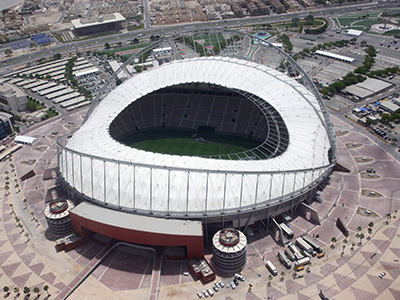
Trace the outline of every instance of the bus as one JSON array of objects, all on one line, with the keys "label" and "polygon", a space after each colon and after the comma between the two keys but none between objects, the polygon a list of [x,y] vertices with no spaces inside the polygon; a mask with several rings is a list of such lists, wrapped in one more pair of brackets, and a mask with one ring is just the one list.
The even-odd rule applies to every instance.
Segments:
[{"label": "bus", "polygon": [[306,242],[305,241],[302,237],[300,237],[296,239],[296,243],[299,247],[300,248],[306,252],[308,253],[312,253],[313,251],[313,247]]},{"label": "bus", "polygon": [[304,236],[303,238],[306,242],[312,246],[317,253],[322,253],[323,250],[322,249],[317,243],[308,236]]},{"label": "bus", "polygon": [[301,266],[303,266],[310,263],[310,258],[308,257],[304,257],[306,258],[301,259],[297,261],[296,260],[295,267],[297,268]]},{"label": "bus", "polygon": [[281,227],[283,233],[288,239],[292,239],[294,237],[294,233],[293,232],[285,223],[281,223],[279,226]]},{"label": "bus", "polygon": [[296,246],[290,243],[288,245],[289,249],[293,252],[294,255],[296,260],[302,259],[303,257],[303,256],[300,252]]},{"label": "bus", "polygon": [[295,261],[295,257],[293,253],[289,248],[285,248],[285,253],[288,258],[292,261]]},{"label": "bus", "polygon": [[280,251],[279,249],[278,253],[278,257],[282,264],[288,269],[292,268],[291,267],[291,263],[290,261],[281,249]]},{"label": "bus", "polygon": [[275,276],[278,274],[277,270],[273,264],[268,260],[269,261],[266,261],[265,265],[274,277]]}]

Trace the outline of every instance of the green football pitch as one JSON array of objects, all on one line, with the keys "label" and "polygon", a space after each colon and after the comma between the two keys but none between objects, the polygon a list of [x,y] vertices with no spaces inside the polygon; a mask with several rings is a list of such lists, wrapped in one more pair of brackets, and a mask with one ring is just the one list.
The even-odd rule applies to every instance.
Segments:
[{"label": "green football pitch", "polygon": [[195,141],[194,137],[196,133],[195,131],[190,131],[166,129],[157,129],[155,130],[135,133],[122,139],[121,142],[134,148],[142,150],[164,154],[187,156],[214,156],[242,152],[253,148],[259,145],[261,143],[249,138],[227,135],[217,134],[213,134],[208,138],[206,142]]}]

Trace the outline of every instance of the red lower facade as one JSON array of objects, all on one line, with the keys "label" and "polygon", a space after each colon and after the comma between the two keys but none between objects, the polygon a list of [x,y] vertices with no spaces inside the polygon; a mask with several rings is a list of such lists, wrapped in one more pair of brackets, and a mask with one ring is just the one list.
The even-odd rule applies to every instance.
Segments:
[{"label": "red lower facade", "polygon": [[94,232],[108,237],[127,242],[145,245],[158,246],[186,246],[188,259],[200,258],[204,258],[204,247],[203,236],[196,236],[180,235],[166,234],[155,232],[149,232],[139,231],[128,228],[124,228],[98,222],[75,214],[71,210],[70,216],[73,226],[75,232],[84,238],[88,238]]}]

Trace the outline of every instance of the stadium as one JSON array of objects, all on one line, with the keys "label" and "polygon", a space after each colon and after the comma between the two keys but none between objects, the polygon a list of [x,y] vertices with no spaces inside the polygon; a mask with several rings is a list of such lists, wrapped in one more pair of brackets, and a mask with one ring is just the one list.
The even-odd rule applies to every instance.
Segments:
[{"label": "stadium", "polygon": [[[131,224],[147,223],[141,243],[156,245],[182,245],[188,247],[188,257],[201,256],[201,251],[189,253],[188,236],[195,235],[197,241],[226,226],[241,228],[260,220],[269,226],[271,219],[285,212],[291,216],[301,202],[313,199],[318,188],[328,177],[336,162],[336,147],[333,127],[319,94],[309,77],[285,52],[262,40],[254,46],[255,36],[225,28],[184,33],[159,40],[126,61],[119,71],[123,73],[132,62],[141,64],[143,72],[138,72],[107,94],[99,94],[90,108],[82,126],[73,134],[58,140],[58,161],[60,177],[71,199],[79,203],[70,213],[75,231],[84,236],[86,231],[97,232],[123,240],[137,242],[131,233],[140,230]],[[153,53],[159,53],[159,49],[168,49],[161,61],[154,55],[153,67],[146,70],[145,63]],[[118,74],[114,74],[107,84],[112,86]],[[165,236],[184,237],[180,240],[173,238],[167,242]],[[191,230],[178,228],[192,225]]]}]

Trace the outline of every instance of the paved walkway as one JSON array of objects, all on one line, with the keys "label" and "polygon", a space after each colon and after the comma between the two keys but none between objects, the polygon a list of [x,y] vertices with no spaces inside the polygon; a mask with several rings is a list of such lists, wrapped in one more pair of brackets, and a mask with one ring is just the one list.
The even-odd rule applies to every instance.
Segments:
[{"label": "paved walkway", "polygon": [[[322,218],[321,225],[316,226],[298,215],[290,225],[296,236],[308,232],[319,235],[318,242],[325,247],[327,256],[320,260],[313,258],[312,273],[304,273],[302,278],[292,279],[292,272],[285,271],[284,281],[279,276],[273,279],[271,287],[267,286],[269,272],[262,266],[265,259],[277,261],[276,252],[280,248],[269,235],[257,234],[249,239],[248,262],[243,274],[254,285],[251,293],[243,283],[234,291],[226,288],[215,294],[214,299],[265,299],[269,297],[287,299],[319,299],[318,293],[321,289],[329,299],[399,299],[400,252],[399,215],[386,226],[385,215],[400,209],[400,178],[400,166],[368,136],[353,130],[352,126],[334,119],[336,130],[343,132],[338,135],[338,147],[339,161],[350,168],[350,173],[335,172],[331,177],[329,186],[324,190],[323,203],[313,203]],[[0,162],[0,286],[19,287],[42,288],[48,284],[50,293],[54,298],[70,283],[102,248],[92,242],[80,247],[80,251],[63,252],[57,253],[54,248],[54,242],[47,239],[45,233],[47,226],[43,213],[45,192],[55,184],[54,180],[43,181],[42,176],[45,169],[56,165],[55,138],[48,133],[56,131],[63,135],[76,128],[67,123],[81,124],[83,113],[70,115],[32,130],[29,135],[39,139],[35,147],[25,146],[13,155],[13,161]],[[105,259],[90,277],[71,295],[70,299],[120,299],[124,298],[145,299],[150,295],[151,299],[196,299],[196,292],[210,287],[181,274],[188,270],[187,262],[174,262],[157,260],[151,281],[153,258],[139,252],[131,253],[116,251]],[[371,220],[375,223],[371,240],[364,239],[362,247],[357,245],[351,251],[351,242],[359,242],[355,235],[360,225],[367,237],[366,227]],[[348,227],[352,236],[346,245],[343,241],[343,236],[334,224],[339,215]],[[379,178],[364,178],[360,175],[368,167],[374,167]],[[37,176],[20,183],[20,177],[33,168]],[[363,190],[376,191],[380,196],[372,197],[361,194]],[[375,216],[367,216],[360,213],[360,208],[369,208]],[[336,237],[339,241],[334,249],[330,249],[331,237]],[[230,283],[231,278],[218,278],[226,283]],[[381,279],[377,276],[381,272],[386,272],[386,276]],[[360,162],[357,158],[368,158],[367,162]],[[9,182],[9,191],[5,190],[5,181]],[[17,216],[24,231],[18,226]],[[22,202],[25,197],[28,203]],[[342,257],[343,246],[346,246]]]}]

